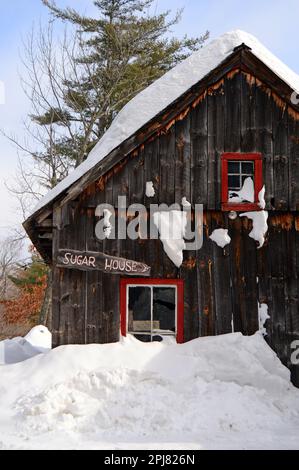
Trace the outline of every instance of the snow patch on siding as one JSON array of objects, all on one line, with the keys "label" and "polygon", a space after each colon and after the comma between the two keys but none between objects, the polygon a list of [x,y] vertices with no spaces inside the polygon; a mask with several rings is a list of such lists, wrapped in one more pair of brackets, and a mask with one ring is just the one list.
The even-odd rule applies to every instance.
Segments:
[{"label": "snow patch on siding", "polygon": [[268,313],[268,305],[264,303],[259,303],[258,301],[258,305],[259,325],[259,331],[263,334],[261,335],[266,336],[267,334],[267,332],[265,326],[266,321],[270,318],[269,314]]},{"label": "snow patch on siding", "polygon": [[265,199],[265,186],[263,186],[263,187],[259,193],[258,195],[259,205],[261,209],[265,209],[266,204]]},{"label": "snow patch on siding", "polygon": [[185,198],[187,197],[183,197],[181,203],[183,207],[191,207],[191,203]]},{"label": "snow patch on siding", "polygon": [[220,228],[221,229],[215,229],[212,233],[209,238],[216,243],[219,247],[223,248],[231,242],[231,239],[229,235],[228,236],[228,231],[229,230]]},{"label": "snow patch on siding", "polygon": [[111,211],[107,209],[104,209],[103,213],[104,217],[104,231],[106,238],[109,238],[110,235],[112,230],[112,225],[110,221],[110,219],[112,215]]},{"label": "snow patch on siding", "polygon": [[187,213],[179,210],[173,210],[171,211],[166,211],[156,212],[153,216],[153,221],[159,232],[161,241],[163,245],[164,250],[167,255],[177,267],[180,267],[183,261],[183,251],[186,247],[184,239],[187,222]]},{"label": "snow patch on siding", "polygon": [[153,184],[153,182],[151,181],[147,182],[146,183],[146,195],[149,199],[150,198],[155,196],[155,190]]},{"label": "snow patch on siding", "polygon": [[240,214],[240,217],[246,217],[252,220],[253,222],[253,228],[249,235],[252,238],[258,242],[259,244],[258,248],[261,248],[264,244],[265,240],[265,236],[268,230],[267,220],[268,218],[268,212],[263,210],[261,211],[251,212],[247,212]]}]

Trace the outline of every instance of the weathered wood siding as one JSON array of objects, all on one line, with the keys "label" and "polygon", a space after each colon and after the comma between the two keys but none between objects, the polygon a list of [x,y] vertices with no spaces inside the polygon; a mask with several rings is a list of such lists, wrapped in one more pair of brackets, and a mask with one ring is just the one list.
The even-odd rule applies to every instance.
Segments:
[{"label": "weathered wood siding", "polygon": [[[144,262],[152,267],[152,277],[181,278],[185,280],[185,339],[189,340],[196,337],[240,331],[245,334],[253,334],[258,328],[258,301],[268,304],[270,318],[267,323],[267,340],[285,364],[290,365],[290,343],[299,337],[298,271],[299,267],[299,166],[299,117],[265,85],[250,74],[235,70],[208,88],[183,112],[161,132],[127,157],[121,163],[82,193],[78,200],[56,208],[54,212],[54,258],[58,248],[98,251]],[[143,204],[180,202],[184,196],[193,204],[202,203],[205,209],[204,226],[204,245],[198,252],[186,252],[182,267],[178,270],[167,257],[159,240],[106,240],[100,243],[95,237],[95,207],[104,202],[117,206],[118,195],[126,195],[128,204],[139,203]],[[56,268],[54,272],[53,293],[53,332],[54,344],[117,341],[119,333],[119,276],[100,273],[60,270]],[[257,250],[255,241],[248,237],[252,227],[250,220],[238,217],[234,222],[221,209],[221,155],[223,151],[238,152],[261,152],[263,156],[263,176],[266,189],[266,208],[269,212],[269,231],[267,241],[262,249]],[[207,237],[218,227],[228,228],[232,241],[223,251]],[[154,181],[155,195],[152,199],[145,196],[145,181]],[[293,375],[299,383],[298,371],[293,366]]]}]

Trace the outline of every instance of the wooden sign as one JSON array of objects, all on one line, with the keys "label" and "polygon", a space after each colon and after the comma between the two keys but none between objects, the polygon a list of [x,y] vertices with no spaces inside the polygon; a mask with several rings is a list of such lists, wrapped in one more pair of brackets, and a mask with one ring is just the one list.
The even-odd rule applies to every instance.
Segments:
[{"label": "wooden sign", "polygon": [[76,269],[86,271],[97,271],[97,270],[112,274],[120,274],[144,276],[150,276],[151,268],[147,265],[143,263],[122,258],[110,256],[100,252],[83,252],[72,250],[59,250],[56,262],[56,266],[60,268]]}]

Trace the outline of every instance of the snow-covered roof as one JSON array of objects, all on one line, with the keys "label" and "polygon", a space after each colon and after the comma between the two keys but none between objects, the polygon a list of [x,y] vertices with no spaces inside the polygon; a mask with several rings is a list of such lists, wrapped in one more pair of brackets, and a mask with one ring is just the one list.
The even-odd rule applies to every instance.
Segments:
[{"label": "snow-covered roof", "polygon": [[44,207],[62,193],[96,165],[123,142],[133,135],[147,123],[224,61],[231,54],[235,48],[243,43],[251,48],[251,52],[279,77],[295,91],[299,92],[299,76],[275,56],[253,36],[240,30],[236,30],[225,34],[207,44],[207,45],[187,58],[133,98],[119,113],[109,128],[90,153],[87,159],[54,188],[43,197],[35,208],[34,213]]}]

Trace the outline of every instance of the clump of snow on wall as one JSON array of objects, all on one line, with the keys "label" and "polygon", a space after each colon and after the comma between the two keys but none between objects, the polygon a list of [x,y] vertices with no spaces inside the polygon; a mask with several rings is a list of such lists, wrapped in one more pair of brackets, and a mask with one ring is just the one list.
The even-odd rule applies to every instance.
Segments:
[{"label": "clump of snow on wall", "polygon": [[164,251],[167,255],[177,267],[180,267],[183,261],[183,251],[186,247],[184,239],[185,232],[187,224],[187,213],[183,211],[175,210],[169,211],[162,211],[154,213],[153,218],[154,223],[158,230],[160,235],[160,239],[163,244]]},{"label": "clump of snow on wall", "polygon": [[112,225],[110,221],[110,219],[112,215],[111,211],[107,209],[105,209],[103,210],[104,220],[104,233],[106,238],[109,238],[110,235],[112,230]]},{"label": "clump of snow on wall", "polygon": [[252,220],[253,222],[253,228],[249,235],[252,238],[258,242],[259,244],[258,248],[261,248],[264,244],[265,240],[265,236],[268,230],[267,220],[268,218],[268,212],[263,210],[262,211],[248,212],[240,214],[240,217],[246,217]]},{"label": "clump of snow on wall", "polygon": [[188,207],[190,208],[191,207],[191,203],[185,198],[187,197],[183,197],[181,202],[182,206],[187,208]]},{"label": "clump of snow on wall", "polygon": [[231,202],[237,203],[246,202],[254,202],[254,185],[253,181],[251,177],[247,177],[244,181],[243,186],[240,191],[232,190],[230,192],[228,201]]},{"label": "clump of snow on wall", "polygon": [[228,231],[227,229],[219,228],[220,229],[215,229],[212,233],[209,238],[216,243],[219,247],[223,248],[231,242],[231,239],[229,235],[228,236]]},{"label": "clump of snow on wall", "polygon": [[150,198],[155,196],[155,190],[153,184],[153,182],[151,181],[147,182],[146,183],[146,195],[149,199]]},{"label": "clump of snow on wall", "polygon": [[17,337],[12,339],[8,339],[0,342],[0,364],[12,364],[24,361],[41,353],[48,352],[52,346],[52,336],[48,329],[44,326],[40,325],[31,329],[29,333],[24,337]]},{"label": "clump of snow on wall", "polygon": [[265,209],[266,204],[265,199],[265,186],[263,186],[263,187],[259,193],[258,195],[259,205],[261,209]]},{"label": "clump of snow on wall", "polygon": [[259,303],[258,301],[258,305],[259,325],[259,331],[263,334],[261,335],[266,336],[267,334],[267,332],[265,326],[266,321],[270,318],[269,314],[268,313],[268,305],[264,303]]}]

